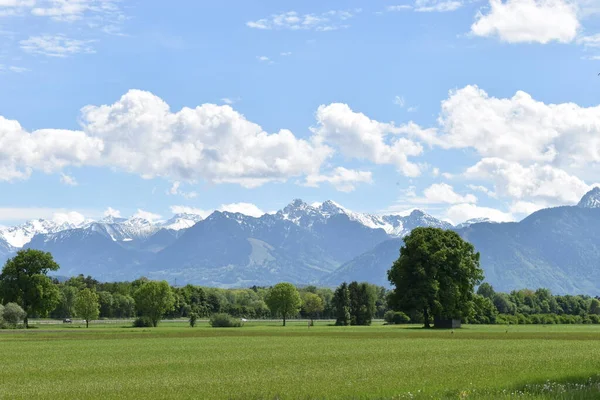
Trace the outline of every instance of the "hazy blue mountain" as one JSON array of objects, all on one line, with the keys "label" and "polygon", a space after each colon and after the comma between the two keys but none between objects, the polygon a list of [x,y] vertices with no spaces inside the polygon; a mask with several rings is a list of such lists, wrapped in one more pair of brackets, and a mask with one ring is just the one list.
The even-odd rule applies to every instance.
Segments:
[{"label": "hazy blue mountain", "polygon": [[[481,265],[484,270],[486,279],[498,290],[509,291],[514,289],[547,287],[556,293],[581,293],[593,295],[600,293],[600,189],[595,188],[583,197],[582,201],[576,206],[551,208],[538,211],[518,223],[500,223],[480,222],[470,223],[454,229],[465,239],[472,243],[481,254]],[[382,285],[388,285],[386,273],[399,254],[399,250],[402,244],[402,240],[389,240],[378,245],[339,267],[336,271],[321,280],[323,284],[336,285],[344,281],[363,280]]]}]

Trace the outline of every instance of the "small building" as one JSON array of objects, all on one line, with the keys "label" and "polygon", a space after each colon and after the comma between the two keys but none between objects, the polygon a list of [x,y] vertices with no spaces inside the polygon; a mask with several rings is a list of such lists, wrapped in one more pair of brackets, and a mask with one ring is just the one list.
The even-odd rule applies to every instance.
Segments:
[{"label": "small building", "polygon": [[461,328],[461,319],[454,319],[442,317],[434,317],[434,328],[441,329],[456,329]]}]

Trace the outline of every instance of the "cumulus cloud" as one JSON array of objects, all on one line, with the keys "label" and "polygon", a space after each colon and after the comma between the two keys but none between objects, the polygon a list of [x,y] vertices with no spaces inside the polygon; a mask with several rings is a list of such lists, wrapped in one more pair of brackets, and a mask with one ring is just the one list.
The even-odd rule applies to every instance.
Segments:
[{"label": "cumulus cloud", "polygon": [[464,176],[469,179],[476,179],[494,182],[495,192],[499,195],[518,200],[538,199],[550,205],[576,204],[585,193],[592,188],[583,181],[575,176],[569,174],[563,170],[547,165],[534,164],[529,166],[524,166],[517,162],[512,162],[497,158],[484,158],[475,165],[467,169]]},{"label": "cumulus cloud", "polygon": [[478,191],[485,194],[490,197],[495,198],[497,197],[497,194],[493,191],[486,187],[481,185],[477,185],[469,184],[466,186],[473,191]]},{"label": "cumulus cloud", "polygon": [[493,221],[498,222],[510,222],[515,220],[512,214],[492,208],[478,206],[474,204],[457,204],[449,207],[446,213],[447,218],[454,224],[458,224],[471,219],[480,218],[488,218]]},{"label": "cumulus cloud", "polygon": [[20,41],[20,46],[22,50],[28,53],[45,55],[51,57],[66,57],[74,54],[83,53],[93,53],[95,52],[91,45],[93,41],[87,40],[82,40],[69,38],[64,35],[43,35],[39,36],[32,36],[27,39]]},{"label": "cumulus cloud", "polygon": [[469,85],[462,89],[450,92],[450,97],[442,102],[442,109],[439,121],[444,134],[436,136],[423,136],[423,139],[446,148],[474,148],[483,157],[499,157],[511,161],[534,162],[545,162],[560,166],[576,167],[585,165],[590,162],[600,162],[600,106],[590,107],[582,107],[574,103],[548,104],[535,100],[527,93],[519,91],[511,98],[494,98],[478,87]]},{"label": "cumulus cloud", "polygon": [[576,38],[580,25],[577,14],[577,8],[573,2],[562,0],[509,0],[505,2],[501,0],[490,0],[489,10],[485,13],[479,13],[475,22],[471,27],[471,34],[487,37],[494,36],[503,41],[511,43],[528,42],[535,42],[544,44],[554,41],[565,43],[571,42]]},{"label": "cumulus cloud", "polygon": [[209,211],[197,208],[187,206],[175,205],[176,206],[171,206],[170,209],[173,214],[185,214],[198,215],[202,217],[203,218],[205,218],[211,214],[211,211]]},{"label": "cumulus cloud", "polygon": [[81,117],[82,131],[48,129],[26,132],[18,122],[0,117],[0,180],[26,179],[34,169],[49,173],[58,171],[67,166],[104,166],[138,174],[145,178],[163,177],[176,181],[187,182],[202,179],[215,183],[233,183],[248,187],[255,187],[271,181],[285,181],[291,177],[318,174],[321,164],[334,152],[330,147],[313,139],[308,140],[298,139],[288,129],[271,134],[264,132],[260,126],[250,121],[227,105],[204,104],[195,108],[185,108],[173,113],[164,101],[151,93],[132,89],[112,105],[84,106]]},{"label": "cumulus cloud", "polygon": [[303,30],[326,31],[330,31],[348,27],[347,21],[362,11],[359,9],[351,10],[333,10],[318,14],[301,14],[295,11],[291,11],[279,14],[274,14],[268,17],[253,21],[248,21],[245,25],[251,28],[265,30]]},{"label": "cumulus cloud", "polygon": [[118,210],[111,208],[113,207],[108,207],[108,209],[104,211],[103,215],[106,217],[121,218],[121,212]]},{"label": "cumulus cloud", "polygon": [[219,211],[223,211],[233,213],[239,213],[250,216],[255,217],[260,217],[266,213],[252,203],[247,203],[241,202],[237,203],[224,204],[219,207]]},{"label": "cumulus cloud", "polygon": [[421,155],[423,148],[419,143],[399,135],[403,133],[417,135],[422,135],[414,131],[417,127],[408,125],[397,127],[392,123],[382,123],[371,119],[362,113],[354,112],[348,105],[340,103],[333,103],[327,106],[321,105],[316,112],[318,126],[312,129],[318,140],[334,144],[339,147],[342,153],[346,156],[369,161],[378,164],[391,164],[396,166],[404,175],[412,177],[418,176],[421,172],[419,165],[409,161],[408,157]]},{"label": "cumulus cloud", "polygon": [[318,187],[320,183],[329,183],[334,186],[338,190],[344,192],[350,192],[355,190],[356,184],[363,183],[373,183],[372,174],[370,171],[362,171],[347,169],[343,167],[336,167],[330,174],[318,175],[311,175],[306,177],[305,185],[311,187]]},{"label": "cumulus cloud", "polygon": [[63,224],[69,224],[73,225],[78,226],[84,223],[86,219],[84,215],[78,212],[74,211],[68,212],[58,212],[53,214],[52,220],[58,224],[62,225]]},{"label": "cumulus cloud", "polygon": [[133,218],[137,218],[144,219],[150,222],[154,222],[161,219],[162,216],[158,214],[142,210],[143,209],[138,209],[134,215],[133,214]]},{"label": "cumulus cloud", "polygon": [[435,183],[423,190],[423,195],[420,197],[416,195],[415,188],[411,187],[405,191],[405,197],[401,200],[413,204],[446,204],[469,203],[477,203],[477,198],[472,194],[461,195],[455,192],[453,187],[451,185],[444,183]]}]

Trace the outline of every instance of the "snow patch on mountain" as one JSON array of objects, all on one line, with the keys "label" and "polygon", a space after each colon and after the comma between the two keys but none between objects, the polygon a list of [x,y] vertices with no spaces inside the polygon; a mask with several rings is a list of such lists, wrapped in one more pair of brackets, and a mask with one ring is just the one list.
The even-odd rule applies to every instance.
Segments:
[{"label": "snow patch on mountain", "polygon": [[0,238],[2,239],[15,248],[20,248],[31,241],[32,238],[37,234],[47,234],[54,233],[70,229],[74,229],[88,222],[87,220],[80,224],[69,223],[69,222],[58,223],[54,221],[42,219],[38,219],[34,220],[31,220],[21,225],[10,227],[0,229]]},{"label": "snow patch on mountain", "polygon": [[578,204],[578,207],[585,208],[600,208],[600,187],[595,187],[585,194],[582,198]]}]

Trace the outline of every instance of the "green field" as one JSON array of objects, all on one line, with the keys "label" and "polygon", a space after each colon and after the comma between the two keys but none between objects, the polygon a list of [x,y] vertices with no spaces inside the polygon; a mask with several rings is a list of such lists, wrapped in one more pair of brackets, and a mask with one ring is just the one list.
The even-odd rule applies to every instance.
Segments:
[{"label": "green field", "polygon": [[335,327],[322,322],[309,329],[305,323],[292,323],[285,328],[276,323],[248,323],[242,328],[212,328],[204,323],[192,329],[183,323],[164,322],[159,328],[136,329],[112,324],[95,325],[87,329],[76,326],[46,325],[26,331],[0,330],[0,398],[103,398],[175,398],[179,399],[224,398],[304,399],[369,398],[540,398],[591,399],[600,398],[600,326],[469,326],[457,331],[431,331],[405,326]]}]

